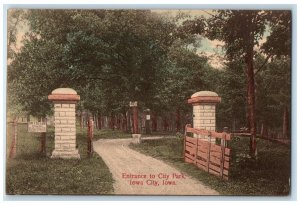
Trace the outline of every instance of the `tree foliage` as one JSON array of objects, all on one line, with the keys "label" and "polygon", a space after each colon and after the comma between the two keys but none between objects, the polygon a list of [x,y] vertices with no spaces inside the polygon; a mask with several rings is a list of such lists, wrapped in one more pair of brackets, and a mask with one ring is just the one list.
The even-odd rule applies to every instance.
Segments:
[{"label": "tree foliage", "polygon": [[14,86],[15,93],[24,108],[34,115],[44,115],[50,111],[50,104],[47,100],[47,94],[57,87],[73,87],[81,96],[81,107],[94,112],[101,112],[107,114],[122,112],[128,107],[129,101],[138,101],[142,107],[150,108],[156,111],[161,111],[163,107],[171,107],[186,103],[183,101],[193,93],[186,86],[192,87],[196,85],[200,90],[203,85],[203,72],[208,69],[207,60],[196,55],[194,51],[186,47],[187,43],[191,43],[196,38],[185,39],[178,40],[178,27],[174,18],[163,18],[148,10],[28,10],[27,17],[30,27],[30,31],[26,36],[22,50],[17,56],[10,67],[8,74],[10,84]]},{"label": "tree foliage", "polygon": [[[282,109],[287,108],[290,112],[290,63],[291,41],[291,11],[227,10],[216,10],[208,18],[200,17],[194,19],[181,14],[173,18],[159,15],[149,10],[28,10],[24,12],[11,13],[13,17],[9,29],[9,43],[14,44],[16,32],[14,25],[17,21],[27,20],[30,28],[24,39],[23,46],[19,52],[14,53],[12,62],[8,67],[8,97],[13,104],[20,104],[20,108],[36,116],[43,116],[51,112],[51,105],[47,98],[51,91],[59,87],[70,87],[75,89],[81,97],[78,108],[106,115],[113,115],[127,112],[129,101],[138,101],[141,109],[148,108],[164,117],[178,110],[184,114],[191,113],[191,106],[185,102],[194,93],[200,90],[214,90],[223,98],[217,113],[217,124],[219,128],[224,126],[233,127],[247,126],[251,122],[252,134],[256,132],[256,122],[269,122],[268,118],[277,119],[270,126],[279,126],[281,119]],[[201,40],[206,37],[212,40],[219,40],[225,43],[224,49],[227,62],[221,70],[212,68],[208,63],[208,58],[199,56],[196,50],[202,47]],[[244,113],[253,114],[251,119]]]},{"label": "tree foliage", "polygon": [[[290,34],[291,36],[291,15],[290,11],[273,11],[251,10],[217,10],[207,19],[203,17],[187,21],[183,26],[189,31],[194,34],[206,36],[210,39],[223,41],[227,59],[231,62],[241,61],[244,66],[246,75],[246,98],[248,127],[252,135],[250,143],[250,149],[252,154],[254,154],[256,149],[256,104],[257,104],[255,90],[257,90],[255,82],[255,69],[257,69],[257,72],[265,65],[271,56],[289,55],[291,47]],[[254,62],[255,57],[264,53],[269,55],[261,67],[255,68]],[[260,46],[260,42],[263,38],[269,26],[270,34],[264,44]]]},{"label": "tree foliage", "polygon": [[276,56],[280,58],[282,56],[291,56],[291,51],[292,45],[291,47],[292,24],[291,11],[285,11],[268,11],[267,14],[270,29],[271,33],[270,34],[267,38],[266,42],[263,44],[262,49],[265,53],[272,56]]}]

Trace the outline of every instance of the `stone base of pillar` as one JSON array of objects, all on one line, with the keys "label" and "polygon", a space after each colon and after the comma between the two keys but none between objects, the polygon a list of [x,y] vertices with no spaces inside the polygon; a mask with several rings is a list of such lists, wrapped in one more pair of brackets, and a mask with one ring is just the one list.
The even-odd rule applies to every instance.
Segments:
[{"label": "stone base of pillar", "polygon": [[134,143],[138,144],[141,143],[141,134],[132,134],[133,142]]},{"label": "stone base of pillar", "polygon": [[52,158],[53,158],[72,159],[70,158],[74,159],[80,159],[80,155],[78,151],[78,149],[73,149],[69,150],[63,149],[55,149],[52,153],[51,159]]}]

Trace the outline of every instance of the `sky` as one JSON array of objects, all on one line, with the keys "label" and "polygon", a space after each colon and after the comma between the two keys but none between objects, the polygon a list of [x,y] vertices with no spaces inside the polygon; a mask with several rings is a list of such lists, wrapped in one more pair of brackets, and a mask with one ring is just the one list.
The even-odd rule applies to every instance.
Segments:
[{"label": "sky", "polygon": [[[218,40],[214,40],[212,41],[206,38],[202,38],[200,43],[200,47],[197,50],[198,55],[208,57],[208,63],[213,67],[219,69],[223,67],[224,59],[224,51],[221,46],[224,46],[224,42],[222,42]],[[161,14],[165,14],[173,16],[175,16],[180,12],[182,12],[188,14],[193,18],[194,17],[201,17],[199,16],[209,17],[209,13],[210,14],[214,12],[211,10],[199,10],[193,9],[195,10],[152,10],[152,12],[155,12]]]},{"label": "sky", "polygon": [[[207,38],[202,38],[201,41],[200,46],[197,50],[198,55],[208,57],[208,63],[213,67],[217,69],[222,69],[223,66],[224,68],[225,59],[224,54],[225,56],[225,51],[223,47],[225,44],[224,42],[217,40],[210,40]],[[192,10],[151,10],[160,14],[165,14],[173,16],[175,16],[180,12],[178,11],[183,12],[189,14],[192,18],[194,17],[198,17],[202,16],[208,18],[214,12],[211,10],[200,10],[194,9]],[[268,26],[261,40],[259,40],[259,44],[258,46],[256,45],[254,49],[258,50],[261,45],[265,42],[267,37],[270,33]]]}]

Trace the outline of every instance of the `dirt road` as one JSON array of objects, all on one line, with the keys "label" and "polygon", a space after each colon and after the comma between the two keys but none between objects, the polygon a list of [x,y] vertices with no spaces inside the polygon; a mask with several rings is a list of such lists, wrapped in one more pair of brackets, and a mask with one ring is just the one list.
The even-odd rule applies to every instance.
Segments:
[{"label": "dirt road", "polygon": [[99,140],[94,143],[94,149],[103,159],[110,170],[115,181],[114,186],[114,193],[121,195],[218,195],[218,192],[205,186],[198,181],[184,174],[180,173],[180,171],[169,165],[157,159],[144,155],[129,148],[128,146],[132,139],[107,139],[105,140]]}]

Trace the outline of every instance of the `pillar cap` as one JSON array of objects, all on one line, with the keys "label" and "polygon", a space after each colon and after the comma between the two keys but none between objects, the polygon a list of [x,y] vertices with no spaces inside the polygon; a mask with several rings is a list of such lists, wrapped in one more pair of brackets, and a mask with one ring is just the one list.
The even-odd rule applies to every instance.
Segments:
[{"label": "pillar cap", "polygon": [[77,93],[74,89],[70,88],[58,88],[54,90],[53,90],[51,94],[75,94],[76,96]]},{"label": "pillar cap", "polygon": [[48,96],[48,100],[53,101],[79,101],[80,99],[80,97],[74,89],[68,88],[56,88],[58,89],[53,90],[51,94],[49,95]]},{"label": "pillar cap", "polygon": [[188,101],[189,104],[209,103],[214,104],[221,102],[221,97],[219,97],[217,93],[210,91],[200,91],[195,93],[194,93]]},{"label": "pillar cap", "polygon": [[213,97],[214,96],[218,97],[218,94],[214,92],[210,91],[201,91],[194,93],[191,97],[191,98],[198,97],[208,96]]}]

